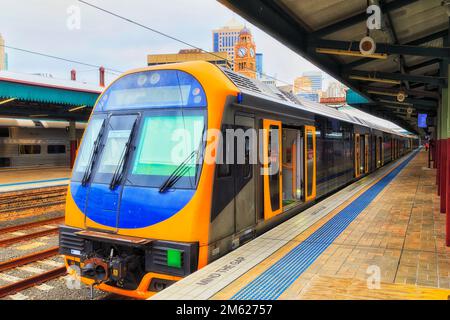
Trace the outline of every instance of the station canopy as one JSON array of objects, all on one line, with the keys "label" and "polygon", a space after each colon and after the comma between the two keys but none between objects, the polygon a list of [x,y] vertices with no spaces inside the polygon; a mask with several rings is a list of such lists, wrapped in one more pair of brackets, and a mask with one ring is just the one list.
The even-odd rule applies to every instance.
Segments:
[{"label": "station canopy", "polygon": [[[450,48],[448,44],[449,26],[448,10],[443,0],[257,0],[218,0],[222,3],[302,56],[333,77],[349,87],[349,95],[357,98],[350,102],[355,107],[391,121],[411,132],[424,134],[417,126],[418,113],[426,113],[430,117],[436,116],[441,87],[448,86],[447,66],[450,55]],[[368,31],[367,20],[373,15],[367,13],[368,6],[376,3],[381,10],[381,28]],[[376,51],[370,55],[362,55],[360,49],[360,41],[369,34],[376,45]],[[400,92],[405,99],[397,98]]]},{"label": "station canopy", "polygon": [[45,118],[50,119],[83,121],[87,120],[95,103],[103,88],[79,82],[59,79],[37,75],[21,74],[4,71],[0,71],[0,116],[15,117]]}]

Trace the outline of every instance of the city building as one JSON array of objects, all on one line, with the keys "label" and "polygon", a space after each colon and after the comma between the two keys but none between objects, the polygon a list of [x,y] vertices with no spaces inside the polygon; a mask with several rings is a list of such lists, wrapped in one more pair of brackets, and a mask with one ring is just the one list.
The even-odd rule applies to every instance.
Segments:
[{"label": "city building", "polygon": [[345,97],[346,92],[345,94],[346,87],[340,83],[336,82],[333,82],[329,83],[325,96],[326,98],[330,98]]},{"label": "city building", "polygon": [[184,49],[179,51],[179,53],[173,54],[158,54],[148,55],[147,60],[148,66],[173,63],[177,63],[191,61],[205,61],[221,66],[231,69],[231,65],[229,57],[227,52],[214,52],[210,53],[204,52],[198,49]]},{"label": "city building", "polygon": [[299,77],[294,80],[294,89],[293,87],[294,94],[296,94],[308,92],[312,92],[312,82],[310,78],[306,77]]},{"label": "city building", "polygon": [[233,69],[234,53],[234,47],[236,42],[238,41],[239,35],[244,26],[240,24],[233,18],[232,20],[228,22],[225,26],[219,29],[213,30],[213,52],[227,52],[229,57],[231,60],[232,67]]},{"label": "city building", "polygon": [[300,93],[296,95],[298,98],[308,100],[314,102],[319,102],[320,100],[319,94],[317,93]]},{"label": "city building", "polygon": [[264,76],[259,80],[263,83],[270,86],[275,86],[276,88],[276,81],[274,77],[270,77]]},{"label": "city building", "polygon": [[238,41],[236,42],[234,50],[234,71],[246,76],[250,78],[256,78],[256,46],[253,40],[253,37],[249,29],[245,27],[245,28],[241,30]]},{"label": "city building", "polygon": [[323,77],[322,72],[318,71],[309,71],[303,73],[303,77],[309,78],[311,81],[312,92],[320,91],[322,90],[323,82]]},{"label": "city building", "polygon": [[256,53],[256,67],[257,77],[260,78],[263,76],[263,54],[261,53]]},{"label": "city building", "polygon": [[7,68],[7,59],[5,51],[5,46],[4,48],[5,43],[3,38],[1,34],[0,35],[0,70],[6,70]]}]

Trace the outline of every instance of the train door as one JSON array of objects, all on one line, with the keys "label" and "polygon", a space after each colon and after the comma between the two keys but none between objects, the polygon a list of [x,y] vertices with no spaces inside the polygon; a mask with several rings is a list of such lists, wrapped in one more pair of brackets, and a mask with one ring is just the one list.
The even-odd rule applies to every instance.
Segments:
[{"label": "train door", "polygon": [[361,143],[360,138],[360,134],[355,134],[354,151],[354,159],[355,173],[355,177],[357,178],[361,175],[360,170],[360,147]]},{"label": "train door", "polygon": [[371,158],[370,156],[371,161],[370,168],[371,171],[375,171],[377,167],[377,160],[378,162],[377,155],[377,139],[376,135],[371,135],[371,143],[370,152]]},{"label": "train door", "polygon": [[[255,121],[253,117],[241,115],[235,115],[235,129],[241,129],[246,133],[242,141],[235,144],[236,147],[242,149],[235,152],[237,159],[235,167],[235,192],[236,196],[235,201],[235,231],[238,233],[252,226],[256,223],[256,180],[254,171],[256,166],[252,164],[250,151],[256,153],[256,137],[251,134],[246,134],[254,130],[246,131],[255,128]],[[243,155],[239,153],[243,151]]]},{"label": "train door", "polygon": [[376,167],[377,169],[381,167],[382,163],[382,139],[381,137],[377,137],[376,140]]},{"label": "train door", "polygon": [[304,163],[305,169],[304,180],[305,184],[304,188],[305,192],[305,202],[313,200],[316,198],[316,131],[315,127],[311,126],[305,126],[304,131]]},{"label": "train door", "polygon": [[369,135],[365,135],[364,146],[364,172],[367,173],[369,172]]},{"label": "train door", "polygon": [[302,181],[303,161],[300,156],[304,153],[300,152],[303,145],[301,131],[297,129],[289,128],[283,128],[282,137],[283,135],[282,146],[283,153],[282,154],[283,164],[282,168],[283,196],[283,205],[284,209],[301,201],[302,199]]},{"label": "train door", "polygon": [[390,140],[391,152],[390,150],[391,154],[391,159],[392,161],[395,160],[395,147],[394,140],[392,137]]},{"label": "train door", "polygon": [[282,211],[282,129],[282,125],[280,121],[264,119],[263,124],[264,133],[263,136],[263,172],[264,208],[264,219],[267,220],[281,213]]}]

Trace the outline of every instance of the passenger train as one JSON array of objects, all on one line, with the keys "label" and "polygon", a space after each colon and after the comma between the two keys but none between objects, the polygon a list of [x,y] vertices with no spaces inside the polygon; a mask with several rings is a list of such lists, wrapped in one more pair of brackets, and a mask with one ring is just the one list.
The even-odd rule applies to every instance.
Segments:
[{"label": "passenger train", "polygon": [[[85,283],[105,291],[141,299],[147,298],[309,207],[321,199],[406,154],[419,145],[415,138],[313,102],[300,101],[294,96],[262,83],[206,62],[199,61],[144,68],[126,73],[109,86],[98,99],[78,152],[67,196],[65,223],[60,230],[60,251],[65,257],[66,266]],[[228,151],[236,145],[229,138],[218,139],[211,133],[237,129],[262,129],[256,144],[244,137],[244,162],[233,164],[223,160],[225,152],[220,152],[219,146]],[[172,133],[180,128],[184,129],[189,141],[178,160],[174,161],[172,152],[177,142]],[[256,148],[264,160],[255,164],[249,160]],[[206,161],[208,151],[216,161]],[[263,170],[277,168],[270,174]],[[200,127],[200,134],[194,132]]]},{"label": "passenger train", "polygon": [[[69,123],[65,121],[53,121],[34,119],[26,119],[0,118],[0,169],[62,166],[63,167],[70,167],[70,143],[68,127]],[[81,139],[82,134],[87,124],[79,121],[76,125],[77,140]]]}]

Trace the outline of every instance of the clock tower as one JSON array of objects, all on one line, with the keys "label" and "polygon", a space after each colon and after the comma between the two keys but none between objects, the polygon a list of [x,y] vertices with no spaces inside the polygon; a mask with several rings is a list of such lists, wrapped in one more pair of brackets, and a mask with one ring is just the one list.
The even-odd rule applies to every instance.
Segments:
[{"label": "clock tower", "polygon": [[246,27],[241,30],[238,41],[235,43],[234,50],[234,71],[251,78],[256,78],[256,47],[251,33],[249,29]]}]

